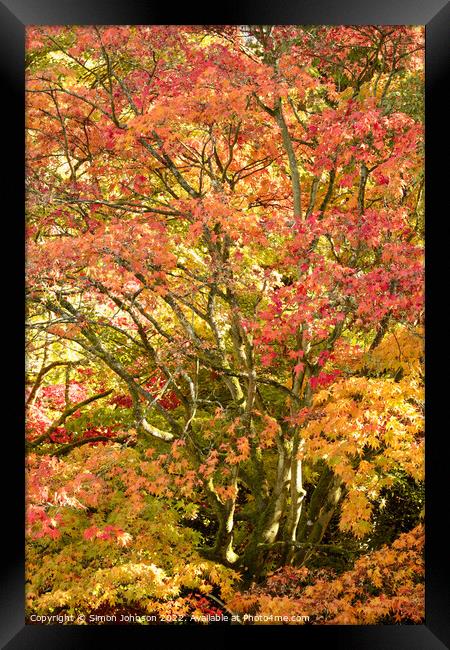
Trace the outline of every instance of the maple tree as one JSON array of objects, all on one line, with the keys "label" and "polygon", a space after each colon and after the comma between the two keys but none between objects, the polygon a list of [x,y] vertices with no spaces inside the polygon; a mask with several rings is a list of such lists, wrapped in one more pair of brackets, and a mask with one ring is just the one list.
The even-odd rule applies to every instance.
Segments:
[{"label": "maple tree", "polygon": [[[403,26],[313,27],[292,26],[200,27],[150,26],[44,26],[27,28],[27,420],[30,607],[36,609],[138,605],[143,612],[192,611],[197,605],[182,590],[190,588],[230,603],[232,582],[259,580],[268,570],[294,564],[299,577],[327,547],[332,551],[330,524],[336,522],[337,536],[363,553],[376,526],[380,502],[407,476],[418,486],[423,479],[423,126],[422,121],[423,29]],[[388,614],[391,603],[358,605],[373,614],[355,614],[353,581],[370,566],[379,567],[384,556],[360,558],[346,578],[349,621],[371,621]],[[417,622],[423,614],[417,589],[411,585],[406,617]],[[335,592],[336,580],[322,589],[320,581],[299,608]],[[401,558],[415,571],[419,551]],[[388,562],[394,587],[402,582]],[[38,569],[45,548],[46,562]]]}]

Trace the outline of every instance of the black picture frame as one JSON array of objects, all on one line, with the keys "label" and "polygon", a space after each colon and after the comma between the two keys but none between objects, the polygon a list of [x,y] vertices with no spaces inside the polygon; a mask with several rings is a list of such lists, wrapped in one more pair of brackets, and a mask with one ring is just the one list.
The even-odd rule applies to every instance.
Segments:
[{"label": "black picture frame", "polygon": [[[438,650],[450,646],[450,603],[449,546],[445,523],[448,517],[448,460],[446,419],[445,376],[439,378],[439,369],[445,366],[447,332],[444,311],[446,294],[444,282],[449,243],[443,234],[448,206],[446,178],[448,163],[441,163],[437,154],[445,147],[443,139],[448,121],[448,103],[444,78],[448,65],[450,6],[443,0],[382,0],[377,2],[350,0],[282,0],[278,3],[242,1],[223,7],[200,8],[189,2],[181,9],[147,0],[0,0],[0,59],[2,86],[1,112],[2,154],[6,164],[2,178],[2,199],[10,199],[7,211],[2,200],[4,249],[12,253],[9,262],[3,254],[2,322],[7,326],[2,341],[4,347],[13,352],[12,361],[3,363],[3,375],[10,390],[3,392],[4,453],[2,465],[3,489],[1,508],[3,522],[2,587],[0,594],[0,643],[9,650],[96,647],[112,636],[113,646],[173,642],[193,644],[194,634],[198,642],[207,645],[217,636],[227,644],[236,637],[256,641],[274,633],[279,643],[288,634],[291,642],[298,644],[323,643],[335,650],[369,648],[380,650]],[[426,26],[426,355],[427,360],[426,409],[427,442],[426,463],[426,616],[424,625],[360,626],[309,626],[279,627],[253,626],[180,628],[176,626],[41,626],[24,624],[24,535],[23,408],[22,403],[24,348],[24,229],[22,216],[24,208],[24,35],[27,24],[278,24],[418,24]]]}]

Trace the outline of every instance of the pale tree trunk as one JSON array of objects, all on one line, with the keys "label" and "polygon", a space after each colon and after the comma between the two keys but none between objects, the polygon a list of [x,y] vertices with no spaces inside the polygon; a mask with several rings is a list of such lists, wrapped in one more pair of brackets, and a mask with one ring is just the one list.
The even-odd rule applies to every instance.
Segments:
[{"label": "pale tree trunk", "polygon": [[285,512],[291,476],[292,460],[292,440],[283,440],[280,436],[277,441],[278,455],[277,473],[275,483],[267,504],[257,519],[249,542],[246,548],[242,562],[245,570],[253,576],[258,577],[263,567],[266,553],[264,549],[268,547],[275,541],[279,531],[282,518]]},{"label": "pale tree trunk", "polygon": [[278,440],[278,464],[276,481],[273,492],[265,518],[264,525],[261,534],[261,541],[266,544],[270,544],[274,542],[279,531],[281,518],[284,513],[291,476],[291,466],[292,444],[292,440]]},{"label": "pale tree trunk", "polygon": [[308,559],[322,540],[332,517],[341,498],[343,490],[343,484],[341,479],[335,475],[327,468],[325,468],[313,494],[308,508],[303,515],[298,530],[297,539],[297,543],[305,545],[295,552],[294,559],[296,564],[304,564]]},{"label": "pale tree trunk", "polygon": [[231,488],[232,486],[235,492],[234,496],[228,499],[223,503],[220,499],[214,487],[212,479],[208,482],[208,487],[207,491],[209,499],[212,504],[217,515],[219,525],[215,540],[214,547],[204,553],[210,558],[221,562],[227,565],[235,564],[239,558],[233,549],[234,533],[234,517],[237,493],[237,465],[233,468]]},{"label": "pale tree trunk", "polygon": [[284,540],[286,544],[285,550],[283,556],[284,563],[292,562],[295,552],[294,544],[296,540],[298,526],[300,519],[302,510],[303,502],[306,492],[303,487],[302,466],[302,460],[298,458],[301,444],[298,432],[295,432],[293,442],[293,448],[291,458],[290,498],[290,503],[284,530]]},{"label": "pale tree trunk", "polygon": [[294,207],[294,216],[302,218],[302,204],[300,179],[296,157],[293,145],[283,113],[282,104],[281,99],[278,99],[275,109],[273,112],[281,133],[283,145],[288,157]]}]

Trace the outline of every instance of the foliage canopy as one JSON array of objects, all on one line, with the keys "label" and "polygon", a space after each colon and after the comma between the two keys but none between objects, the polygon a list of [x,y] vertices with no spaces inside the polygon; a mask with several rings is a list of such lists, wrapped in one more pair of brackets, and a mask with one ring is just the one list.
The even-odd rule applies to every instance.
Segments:
[{"label": "foliage canopy", "polygon": [[[184,617],[199,611],[273,612],[310,614],[316,622],[421,622],[423,615],[420,512],[423,475],[423,29],[415,27],[193,26],[46,26],[27,29],[27,347],[28,599],[30,612],[135,611]],[[401,490],[413,515],[402,519],[391,496]],[[346,555],[344,564],[332,565],[335,552]],[[381,521],[399,522],[390,533]]]}]

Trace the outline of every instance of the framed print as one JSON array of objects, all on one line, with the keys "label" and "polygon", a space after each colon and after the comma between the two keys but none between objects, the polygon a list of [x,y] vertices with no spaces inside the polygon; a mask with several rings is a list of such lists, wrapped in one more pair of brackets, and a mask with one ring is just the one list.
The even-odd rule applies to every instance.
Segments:
[{"label": "framed print", "polygon": [[[436,158],[447,120],[443,81],[448,53],[448,7],[439,2],[412,9],[405,1],[383,6],[320,3],[259,8],[244,4],[224,15],[199,13],[194,7],[175,15],[140,3],[53,4],[9,1],[2,4],[3,103],[8,207],[4,291],[6,346],[17,356],[3,368],[18,402],[5,399],[5,460],[11,474],[5,482],[5,543],[2,640],[4,648],[90,647],[111,635],[116,643],[203,639],[285,635],[297,643],[320,640],[341,648],[446,648],[450,642],[444,432],[437,416],[443,408],[445,330],[441,311],[446,239],[441,235],[445,167]],[[25,361],[23,409],[18,367]]]}]

